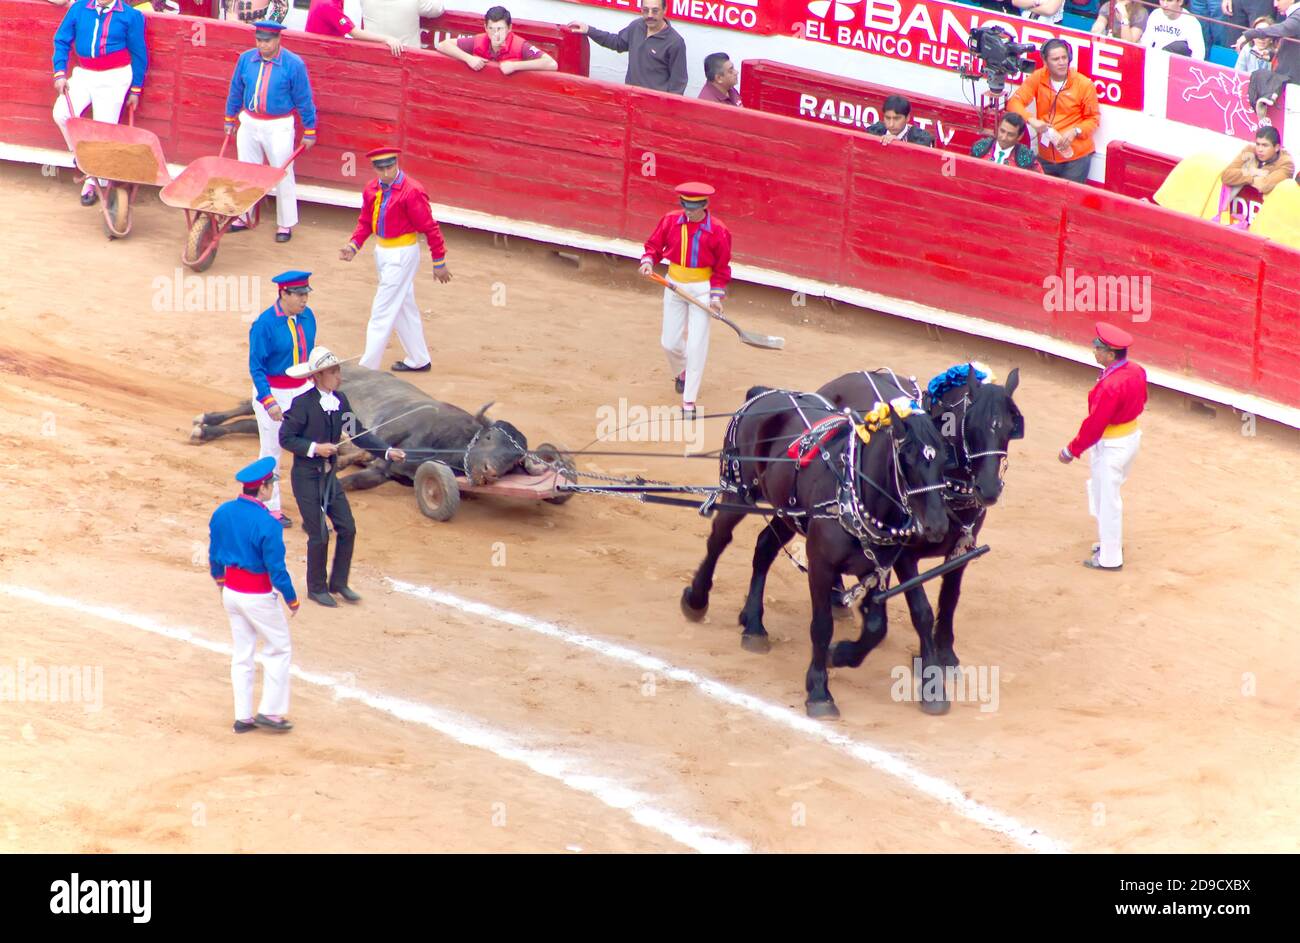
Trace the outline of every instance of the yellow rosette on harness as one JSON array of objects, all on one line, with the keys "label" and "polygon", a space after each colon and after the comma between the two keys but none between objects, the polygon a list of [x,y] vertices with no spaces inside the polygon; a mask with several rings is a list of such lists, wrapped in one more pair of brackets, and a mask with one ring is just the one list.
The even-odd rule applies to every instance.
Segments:
[{"label": "yellow rosette on harness", "polygon": [[891,410],[898,415],[900,419],[905,419],[914,411],[910,400],[906,397],[897,397],[889,403],[876,402],[872,410],[864,415],[862,423],[854,425],[855,432],[864,444],[869,444],[871,434],[891,424]]}]

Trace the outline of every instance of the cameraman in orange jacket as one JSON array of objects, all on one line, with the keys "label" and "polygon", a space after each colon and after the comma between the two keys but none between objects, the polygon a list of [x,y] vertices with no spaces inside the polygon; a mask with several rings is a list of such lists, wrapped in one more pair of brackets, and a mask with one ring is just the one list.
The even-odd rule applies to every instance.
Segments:
[{"label": "cameraman in orange jacket", "polygon": [[[1041,53],[1045,66],[1031,73],[1009,100],[1008,110],[1022,116],[1038,136],[1040,161],[1046,174],[1080,183],[1086,183],[1094,149],[1092,137],[1100,125],[1100,109],[1093,81],[1070,67],[1074,49],[1064,40],[1054,37],[1043,44]],[[1028,109],[1032,102],[1037,115],[1031,115]]]}]

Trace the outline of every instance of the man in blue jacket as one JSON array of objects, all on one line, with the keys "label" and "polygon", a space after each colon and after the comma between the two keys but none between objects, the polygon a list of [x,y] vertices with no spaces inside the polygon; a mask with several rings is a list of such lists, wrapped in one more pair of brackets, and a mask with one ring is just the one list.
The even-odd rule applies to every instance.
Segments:
[{"label": "man in blue jacket", "polygon": [[[313,387],[308,378],[289,376],[289,368],[305,362],[315,345],[317,326],[313,311],[308,305],[310,272],[292,270],[271,278],[279,290],[277,301],[254,321],[249,332],[249,370],[253,387],[252,406],[259,430],[260,457],[270,457],[278,463],[281,453],[279,431],[283,416],[297,396]],[[275,484],[267,504],[272,515],[286,528],[292,526],[292,520],[282,513],[279,485]]]},{"label": "man in blue jacket", "polygon": [[[298,113],[304,128],[303,146],[310,148],[315,145],[317,115],[306,67],[300,56],[281,48],[280,32],[285,28],[283,24],[262,20],[254,23],[256,47],[241,54],[232,75],[225,112],[225,133],[232,134],[239,125],[236,141],[238,160],[282,166],[294,152],[294,111]],[[291,165],[275,189],[277,214],[276,242],[288,242],[298,219],[294,170]],[[231,233],[249,228],[244,221],[236,221],[230,228]]]},{"label": "man in blue jacket", "polygon": [[[264,506],[276,479],[274,459],[267,456],[242,469],[235,477],[243,486],[243,494],[220,505],[210,519],[209,570],[219,589],[231,626],[233,645],[231,672],[235,706],[234,732],[243,734],[259,726],[282,733],[293,727],[286,717],[290,694],[291,645],[289,627],[278,600],[281,595],[294,616],[300,604],[286,566],[283,530]],[[259,637],[263,643],[263,692],[258,712],[254,716],[255,650]]]},{"label": "man in blue jacket", "polygon": [[[53,117],[71,151],[73,146],[67,136],[66,125],[73,112],[79,117],[89,104],[94,121],[118,123],[124,101],[131,109],[138,105],[147,68],[144,16],[121,0],[73,0],[55,34],[53,59],[54,87],[58,95],[53,110]],[[81,205],[92,206],[97,199],[93,184],[88,179],[81,192]],[[75,49],[78,66],[68,75],[69,55]],[[73,110],[67,106],[70,97]]]}]

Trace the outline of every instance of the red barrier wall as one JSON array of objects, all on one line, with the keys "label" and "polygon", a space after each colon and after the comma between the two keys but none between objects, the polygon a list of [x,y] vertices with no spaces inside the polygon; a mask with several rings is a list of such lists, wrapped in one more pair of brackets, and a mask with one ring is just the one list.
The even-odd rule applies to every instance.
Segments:
[{"label": "red barrier wall", "polygon": [[[1046,279],[1071,276],[1151,276],[1150,320],[1136,325],[1143,361],[1300,405],[1298,252],[1118,195],[908,145],[885,146],[861,133],[562,74],[474,73],[448,58],[417,50],[394,60],[382,46],[289,33],[285,45],[307,58],[321,112],[320,143],[299,164],[302,179],[359,190],[367,172],[348,158],[394,138],[407,150],[407,167],[440,203],[611,237],[641,240],[661,213],[673,206],[671,187],[684,179],[702,178],[718,186],[717,212],[734,230],[736,261],[829,283],[857,287],[1085,344],[1098,317],[1127,321],[1129,315],[1045,308]],[[140,122],[158,132],[170,161],[183,162],[218,151],[226,86],[235,57],[252,43],[249,27],[176,17],[149,17],[150,66]],[[36,0],[0,0],[0,80],[10,92],[0,104],[0,133],[6,143],[63,147],[51,118],[50,41],[60,11]],[[203,45],[194,45],[192,26],[205,23]]]}]

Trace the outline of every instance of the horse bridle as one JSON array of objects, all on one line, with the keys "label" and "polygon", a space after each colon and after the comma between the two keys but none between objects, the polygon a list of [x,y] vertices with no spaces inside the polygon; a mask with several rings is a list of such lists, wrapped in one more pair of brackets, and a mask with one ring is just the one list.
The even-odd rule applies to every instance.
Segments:
[{"label": "horse bridle", "polygon": [[1004,483],[1009,454],[1008,449],[991,449],[974,452],[970,451],[966,430],[966,419],[974,399],[964,390],[959,401],[951,404],[945,402],[942,396],[935,401],[935,406],[942,412],[948,409],[960,407],[961,415],[956,467],[968,474],[969,479],[963,479],[945,474],[946,500],[955,507],[975,505],[984,508],[984,502],[974,487],[974,474],[973,461],[990,456],[999,456],[1007,461],[1000,463],[998,476],[1000,483]]}]

